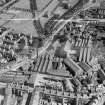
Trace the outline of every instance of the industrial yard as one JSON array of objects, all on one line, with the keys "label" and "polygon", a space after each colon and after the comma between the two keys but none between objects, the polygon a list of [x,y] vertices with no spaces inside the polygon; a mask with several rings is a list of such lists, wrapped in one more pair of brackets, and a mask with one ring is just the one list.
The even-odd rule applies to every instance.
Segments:
[{"label": "industrial yard", "polygon": [[105,0],[0,0],[0,105],[105,105],[105,4]]}]

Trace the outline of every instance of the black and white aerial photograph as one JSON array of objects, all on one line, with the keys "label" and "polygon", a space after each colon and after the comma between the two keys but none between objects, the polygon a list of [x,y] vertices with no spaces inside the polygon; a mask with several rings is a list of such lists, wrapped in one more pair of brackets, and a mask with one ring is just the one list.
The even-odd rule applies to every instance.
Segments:
[{"label": "black and white aerial photograph", "polygon": [[0,105],[105,105],[105,0],[0,0]]}]

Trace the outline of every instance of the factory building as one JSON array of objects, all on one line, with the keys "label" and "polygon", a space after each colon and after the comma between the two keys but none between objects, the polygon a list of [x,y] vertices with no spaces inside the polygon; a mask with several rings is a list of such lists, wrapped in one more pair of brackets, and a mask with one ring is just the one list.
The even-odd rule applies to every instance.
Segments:
[{"label": "factory building", "polygon": [[49,66],[50,60],[49,55],[41,55],[43,56],[39,56],[35,65],[34,71],[37,72],[41,73],[45,73],[47,70]]},{"label": "factory building", "polygon": [[37,62],[35,64],[33,72],[38,72],[44,74],[46,73],[50,75],[54,75],[68,77],[69,75],[69,71],[67,71],[65,66],[62,62],[64,61],[60,58],[55,58],[57,57],[53,58],[48,54],[43,54],[45,55],[40,56],[37,58]]},{"label": "factory building", "polygon": [[83,73],[82,67],[81,69],[78,65],[78,64],[71,59],[66,58],[65,60],[64,58],[64,64],[68,67],[71,74],[75,76],[79,74],[79,75]]},{"label": "factory building", "polygon": [[78,64],[85,72],[89,72],[92,71],[92,67],[87,64],[88,63],[83,62],[79,62]]},{"label": "factory building", "polygon": [[90,61],[91,57],[91,52],[92,48],[90,47],[82,47],[80,51],[80,55],[79,60],[81,62],[87,62],[88,63]]}]

